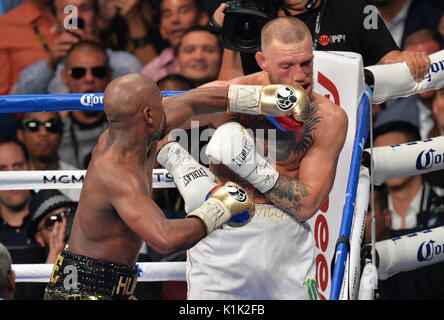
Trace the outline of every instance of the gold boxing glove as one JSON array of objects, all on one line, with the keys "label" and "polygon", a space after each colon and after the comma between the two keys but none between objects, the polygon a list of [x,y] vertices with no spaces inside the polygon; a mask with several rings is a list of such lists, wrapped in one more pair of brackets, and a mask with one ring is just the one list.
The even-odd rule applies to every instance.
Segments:
[{"label": "gold boxing glove", "polygon": [[226,182],[224,185],[220,185],[212,190],[207,200],[198,208],[186,216],[189,217],[195,216],[201,219],[205,224],[208,234],[225,223],[233,227],[239,227],[248,223],[254,215],[255,209],[254,204],[244,189],[234,182]]},{"label": "gold boxing glove", "polygon": [[310,113],[311,109],[308,95],[302,87],[298,85],[284,85],[274,84],[265,86],[247,85],[230,85],[228,92],[229,103],[228,112],[233,112],[251,114],[260,114],[272,116],[291,116],[298,121],[303,122],[307,121],[310,117]]}]

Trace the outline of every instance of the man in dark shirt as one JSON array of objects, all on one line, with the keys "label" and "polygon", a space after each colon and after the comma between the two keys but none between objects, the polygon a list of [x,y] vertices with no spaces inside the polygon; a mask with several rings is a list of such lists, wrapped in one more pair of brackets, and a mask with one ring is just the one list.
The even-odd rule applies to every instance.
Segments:
[{"label": "man in dark shirt", "polygon": [[[292,15],[306,23],[312,35],[315,50],[327,51],[349,51],[361,54],[363,58],[364,66],[379,64],[401,62],[405,61],[409,66],[413,76],[417,79],[421,78],[429,68],[430,62],[426,54],[407,51],[401,52],[392,37],[381,18],[377,13],[376,8],[363,0],[319,0],[315,1],[283,0],[277,9],[277,16]],[[243,69],[244,74],[250,74],[260,70],[255,62],[254,53],[241,52],[241,60],[225,49],[222,79],[229,79],[240,74],[238,73]],[[221,25],[223,21],[226,4],[222,4],[215,12],[213,18]],[[306,5],[314,2],[313,6],[307,10]],[[242,69],[237,64],[242,63]]]}]

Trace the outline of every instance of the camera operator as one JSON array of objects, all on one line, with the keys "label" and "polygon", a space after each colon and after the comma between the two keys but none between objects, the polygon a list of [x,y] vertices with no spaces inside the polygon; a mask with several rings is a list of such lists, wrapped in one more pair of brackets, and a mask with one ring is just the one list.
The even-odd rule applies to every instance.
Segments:
[{"label": "camera operator", "polygon": [[[430,67],[430,60],[424,52],[400,51],[380,16],[369,6],[368,2],[361,0],[280,0],[273,2],[276,9],[269,13],[270,18],[277,16],[295,16],[306,23],[311,33],[315,50],[342,51],[349,51],[361,54],[363,58],[364,66],[379,64],[393,63],[405,61],[410,68],[412,76],[419,82]],[[225,44],[224,56],[219,80],[229,79],[242,74],[250,74],[260,70],[254,58],[255,53],[242,50],[235,51],[229,50]],[[218,30],[222,33],[224,20],[226,16],[226,9],[230,7],[228,2],[220,5],[213,14],[213,30]],[[274,0],[258,0],[256,2],[270,1]]]}]

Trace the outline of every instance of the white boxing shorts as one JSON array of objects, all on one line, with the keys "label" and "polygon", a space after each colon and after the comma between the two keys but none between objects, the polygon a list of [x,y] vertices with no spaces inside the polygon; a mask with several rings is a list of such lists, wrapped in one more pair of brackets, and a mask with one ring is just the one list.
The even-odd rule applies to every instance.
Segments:
[{"label": "white boxing shorts", "polygon": [[309,223],[302,223],[273,205],[256,205],[255,215],[248,224],[238,228],[231,227],[227,225],[215,230],[197,244],[187,252],[187,268],[188,300],[231,300],[238,299],[261,300],[296,300],[319,299],[319,295],[315,281],[315,244]]}]

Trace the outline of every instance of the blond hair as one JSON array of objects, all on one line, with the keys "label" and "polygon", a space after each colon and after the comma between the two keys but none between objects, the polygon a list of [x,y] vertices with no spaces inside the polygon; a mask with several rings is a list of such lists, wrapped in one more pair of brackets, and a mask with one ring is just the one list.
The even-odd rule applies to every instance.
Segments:
[{"label": "blond hair", "polygon": [[302,42],[304,40],[309,36],[311,41],[311,34],[307,26],[299,19],[295,17],[289,16],[283,17],[278,17],[268,22],[263,28],[261,34],[261,40],[262,50],[267,47],[274,41],[282,43],[290,44]]}]

